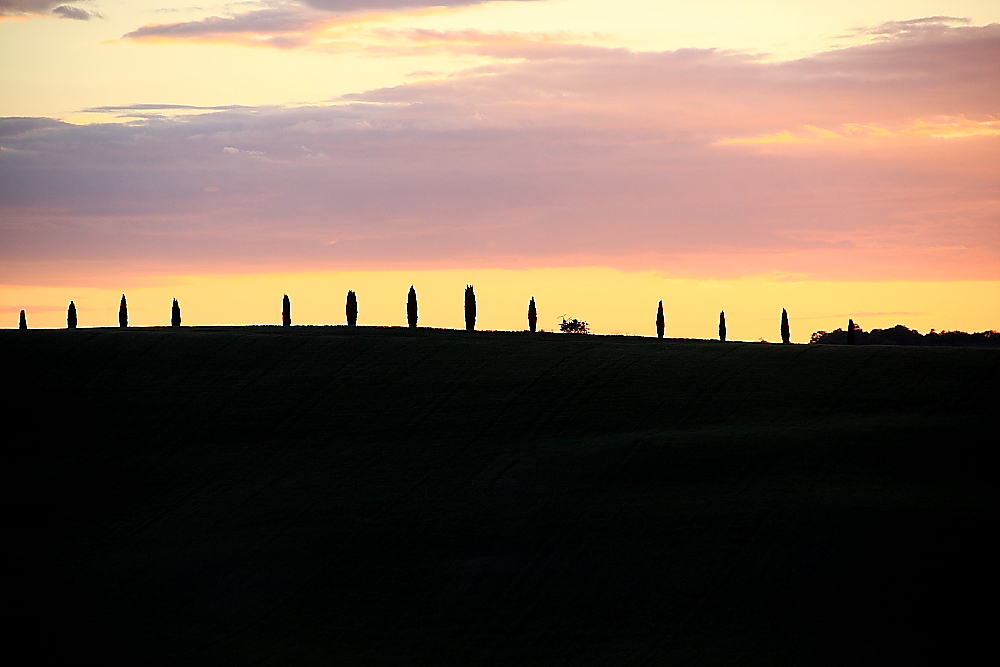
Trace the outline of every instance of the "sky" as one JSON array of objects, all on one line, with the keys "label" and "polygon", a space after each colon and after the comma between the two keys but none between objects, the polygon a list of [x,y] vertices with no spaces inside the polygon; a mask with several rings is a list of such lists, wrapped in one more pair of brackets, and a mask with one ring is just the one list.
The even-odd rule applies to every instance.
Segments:
[{"label": "sky", "polygon": [[275,0],[193,5],[165,0],[0,0],[0,326],[14,326],[23,307],[32,327],[63,327],[67,302],[76,301],[83,326],[114,326],[120,294],[127,291],[135,325],[166,325],[172,297],[182,298],[186,324],[279,323],[281,294],[290,293],[297,323],[341,324],[346,289],[358,291],[362,324],[404,324],[406,291],[412,283],[421,295],[422,325],[460,327],[463,286],[476,284],[482,328],[523,329],[527,299],[538,297],[543,328],[555,328],[561,315],[588,320],[595,332],[654,335],[656,301],[664,300],[669,336],[713,337],[719,310],[726,310],[731,338],[777,340],[781,308],[788,308],[795,342],[855,319],[866,329],[902,323],[920,329],[1000,329],[1000,2],[922,0],[863,2],[580,0]]}]

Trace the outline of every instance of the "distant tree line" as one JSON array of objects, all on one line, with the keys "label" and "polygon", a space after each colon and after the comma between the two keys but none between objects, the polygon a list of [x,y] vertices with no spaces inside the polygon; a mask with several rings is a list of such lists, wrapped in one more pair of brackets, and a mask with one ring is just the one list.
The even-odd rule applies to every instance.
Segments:
[{"label": "distant tree line", "polygon": [[[812,334],[809,344],[848,345],[970,346],[1000,346],[1000,333],[993,330],[974,333],[959,331],[930,331],[926,336],[903,325],[897,325],[890,329],[874,329],[868,332],[864,331],[850,318],[846,329],[837,329],[831,332],[819,331]],[[475,331],[477,318],[477,299],[472,285],[466,285],[464,297],[465,330]],[[560,332],[576,334],[590,334],[589,324],[583,320],[561,316]],[[408,328],[418,328],[418,304],[416,289],[411,285],[408,292],[406,306]],[[350,289],[347,293],[345,314],[348,328],[356,328],[359,313],[357,294]],[[655,323],[657,337],[663,339],[667,330],[662,299],[657,305]],[[787,310],[782,308],[780,320],[780,336],[783,344],[791,344],[790,324]],[[528,302],[527,316],[529,332],[537,332],[538,313],[534,296]],[[282,300],[281,325],[285,327],[292,327],[290,298],[286,293]],[[119,306],[119,327],[127,329],[129,321],[126,297],[123,293]],[[181,327],[181,311],[177,299],[173,299],[170,322],[171,327]],[[78,324],[76,304],[71,300],[67,312],[67,328],[74,329]],[[722,311],[719,316],[718,331],[719,341],[727,341],[726,313]],[[28,329],[25,310],[20,310],[18,329]]]},{"label": "distant tree line", "polygon": [[900,324],[888,329],[874,329],[866,333],[850,319],[847,330],[839,329],[830,332],[820,331],[813,333],[810,340],[810,344],[841,345],[890,345],[915,346],[1000,346],[1000,332],[992,330],[974,333],[959,331],[947,331],[937,332],[933,329],[927,334],[921,334],[917,331]]}]

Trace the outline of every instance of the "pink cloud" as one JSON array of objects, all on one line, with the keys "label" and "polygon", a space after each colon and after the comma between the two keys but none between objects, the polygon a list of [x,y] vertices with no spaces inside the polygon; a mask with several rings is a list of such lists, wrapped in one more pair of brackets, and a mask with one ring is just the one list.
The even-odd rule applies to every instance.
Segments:
[{"label": "pink cloud", "polygon": [[[299,2],[283,0],[264,0],[262,8],[250,11],[234,13],[228,16],[212,16],[197,20],[163,24],[149,24],[125,34],[122,38],[143,41],[207,41],[282,48],[297,48],[310,45],[316,33],[330,26],[348,24],[357,21],[359,16],[446,7],[460,7],[485,4],[491,0],[303,0]],[[43,0],[0,0],[0,2],[40,2]],[[525,2],[536,0],[515,0]]]},{"label": "pink cloud", "polygon": [[0,17],[17,17],[32,16],[36,17],[50,15],[65,19],[80,20],[88,20],[92,18],[103,18],[100,13],[66,4],[66,0],[0,0]]},{"label": "pink cloud", "polygon": [[4,281],[52,264],[138,262],[172,273],[225,267],[282,269],[390,267],[604,265],[665,271],[673,275],[723,277],[776,272],[828,279],[964,279],[1000,277],[997,218],[1000,86],[1000,25],[924,32],[783,63],[768,63],[744,54],[704,50],[646,53],[588,47],[584,53],[549,43],[546,57],[485,67],[448,78],[348,96],[335,106],[292,109],[228,107],[170,120],[154,115],[132,124],[77,126],[44,119],[0,120],[0,201]]}]

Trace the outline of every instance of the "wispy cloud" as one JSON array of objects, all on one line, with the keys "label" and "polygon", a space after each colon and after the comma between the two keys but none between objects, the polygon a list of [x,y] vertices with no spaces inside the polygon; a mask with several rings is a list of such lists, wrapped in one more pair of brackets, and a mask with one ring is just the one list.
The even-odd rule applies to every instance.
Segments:
[{"label": "wispy cloud", "polygon": [[776,145],[790,145],[867,140],[874,138],[923,137],[951,139],[984,136],[1000,136],[1000,120],[992,119],[980,121],[969,119],[960,115],[954,118],[947,116],[910,120],[895,128],[890,128],[852,123],[847,123],[834,130],[807,125],[793,130],[785,130],[753,137],[720,139],[714,143],[718,146],[736,145],[741,146],[770,147]]},{"label": "wispy cloud", "polygon": [[341,10],[331,11],[336,3],[270,3],[261,9],[224,16],[212,16],[200,20],[142,26],[124,35],[123,39],[147,42],[190,41],[285,49],[306,49],[336,53],[355,52],[377,56],[427,54],[429,49],[439,53],[479,54],[499,58],[526,58],[579,57],[591,51],[590,47],[579,44],[582,36],[567,32],[537,32],[462,30],[437,30],[418,28],[392,28],[385,25],[404,12],[409,15],[424,15],[451,11],[456,7],[485,4],[481,2],[345,3]]},{"label": "wispy cloud", "polygon": [[85,9],[68,4],[65,4],[65,0],[0,0],[0,17],[49,16],[66,19],[87,21],[93,18],[104,18],[99,12]]},{"label": "wispy cloud", "polygon": [[970,25],[971,19],[967,17],[956,17],[940,15],[936,16],[886,22],[874,27],[860,28],[856,30],[854,34],[871,35],[886,38],[915,38],[932,36],[939,37],[947,33],[950,27],[957,25]]}]

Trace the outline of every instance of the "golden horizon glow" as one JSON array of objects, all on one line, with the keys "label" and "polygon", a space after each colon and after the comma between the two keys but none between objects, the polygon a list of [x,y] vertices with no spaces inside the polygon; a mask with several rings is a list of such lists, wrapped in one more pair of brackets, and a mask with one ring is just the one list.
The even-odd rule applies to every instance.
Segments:
[{"label": "golden horizon glow", "polygon": [[179,298],[185,326],[279,325],[282,294],[291,298],[293,323],[307,325],[343,324],[346,292],[351,288],[358,294],[361,326],[405,326],[406,292],[412,283],[418,291],[421,327],[464,329],[463,296],[465,284],[475,285],[479,316],[477,328],[484,330],[524,330],[529,297],[537,298],[540,328],[557,331],[560,315],[589,321],[593,333],[654,336],[657,301],[664,300],[668,337],[715,339],[719,311],[726,310],[730,340],[778,341],[781,308],[789,310],[793,342],[806,343],[813,331],[843,328],[850,317],[866,330],[903,324],[925,333],[930,329],[976,331],[996,329],[1000,320],[1000,281],[926,282],[790,282],[762,276],[737,280],[702,280],[667,278],[656,272],[626,272],[600,267],[514,270],[496,269],[275,273],[261,274],[164,276],[132,281],[123,289],[55,286],[3,286],[0,290],[0,308],[6,328],[16,328],[19,310],[25,308],[30,328],[63,328],[69,300],[76,302],[81,327],[116,327],[120,293],[127,294],[131,326],[168,326],[172,299]]}]

